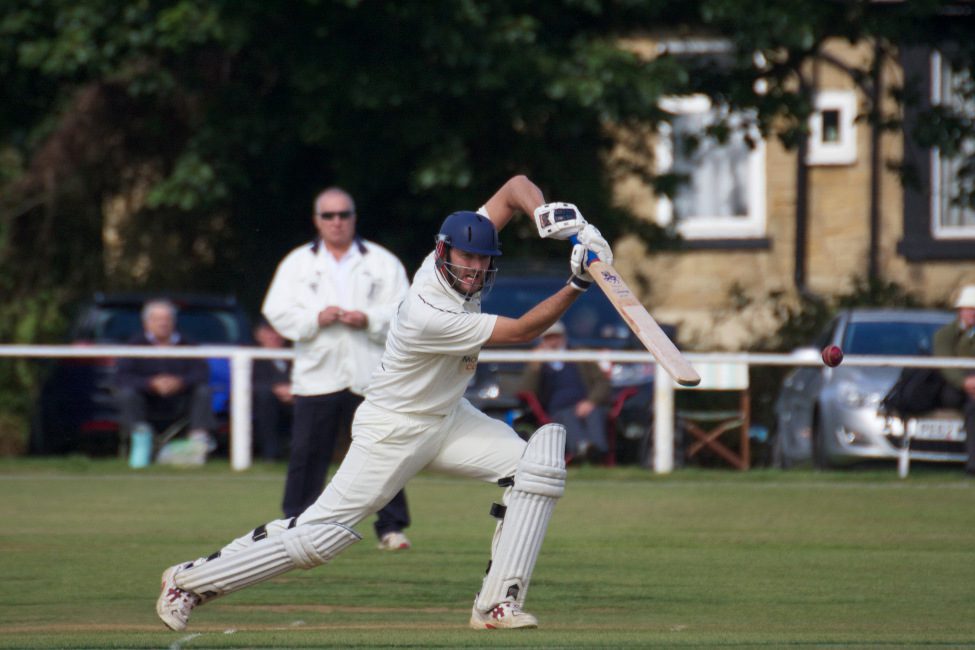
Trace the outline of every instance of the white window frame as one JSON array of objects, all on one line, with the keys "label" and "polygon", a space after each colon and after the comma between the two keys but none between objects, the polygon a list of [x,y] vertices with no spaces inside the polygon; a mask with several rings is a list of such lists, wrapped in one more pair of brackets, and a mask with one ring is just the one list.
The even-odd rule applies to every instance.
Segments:
[{"label": "white window frame", "polygon": [[[810,131],[806,159],[807,165],[851,165],[857,162],[856,122],[857,110],[857,100],[855,92],[851,90],[824,90],[817,93],[814,101],[815,111],[808,121]],[[837,111],[839,115],[839,138],[834,142],[826,142],[823,138],[823,113],[827,111]]]},{"label": "white window frame", "polygon": [[[942,161],[939,148],[934,146],[931,150],[930,164],[931,192],[930,199],[931,231],[933,238],[943,240],[975,238],[975,224],[969,225],[945,225],[941,217],[942,193],[946,190],[942,186],[942,177],[943,167],[949,163]],[[940,52],[933,51],[930,58],[931,100],[932,105],[940,105],[945,98],[942,86],[943,61]],[[972,211],[973,207],[966,210]]]},{"label": "white window frame", "polygon": [[[752,135],[756,143],[748,158],[748,179],[747,186],[749,213],[744,215],[725,216],[709,215],[695,215],[691,218],[681,219],[676,225],[676,231],[686,239],[739,239],[764,237],[766,233],[766,204],[765,141],[757,131]],[[713,108],[709,99],[703,95],[662,98],[660,104],[662,109],[675,114],[697,114],[710,112]],[[655,145],[656,168],[658,173],[668,173],[673,167],[674,154],[669,125],[663,124]],[[667,196],[659,196],[656,202],[656,217],[659,224],[665,227],[671,226],[674,219],[673,203]]]}]

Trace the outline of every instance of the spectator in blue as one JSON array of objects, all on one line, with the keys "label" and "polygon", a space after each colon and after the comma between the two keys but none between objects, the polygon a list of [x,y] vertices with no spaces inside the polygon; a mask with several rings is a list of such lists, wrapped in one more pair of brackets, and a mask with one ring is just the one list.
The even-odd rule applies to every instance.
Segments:
[{"label": "spectator in blue", "polygon": [[[291,389],[291,361],[287,359],[255,359],[252,368],[252,403],[254,439],[260,456],[263,460],[272,461],[286,458],[286,450],[290,436],[294,396]],[[254,338],[260,347],[271,350],[285,350],[288,342],[263,317],[254,328]]]},{"label": "spectator in blue", "polygon": [[[175,420],[188,416],[190,437],[212,441],[209,432],[213,425],[208,362],[201,358],[124,357],[119,360],[115,377],[116,399],[120,412],[120,436],[127,441],[138,424],[150,424],[151,419]],[[158,299],[145,302],[141,314],[143,330],[127,342],[133,345],[164,347],[193,345],[176,330],[176,308],[169,300]]]},{"label": "spectator in blue", "polygon": [[[554,362],[532,362],[527,364],[522,380],[522,390],[534,393],[552,421],[563,425],[566,429],[566,454],[571,457],[588,459],[594,462],[602,462],[608,452],[606,429],[607,407],[611,392],[609,381],[595,362]],[[565,325],[559,320],[544,332],[536,349],[553,351],[566,349],[568,342]]]}]

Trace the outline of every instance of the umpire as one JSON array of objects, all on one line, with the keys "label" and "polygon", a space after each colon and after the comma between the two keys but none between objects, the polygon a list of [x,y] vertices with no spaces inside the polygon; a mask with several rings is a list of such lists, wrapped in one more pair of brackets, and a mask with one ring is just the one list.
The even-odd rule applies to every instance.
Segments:
[{"label": "umpire", "polygon": [[[338,435],[349,431],[367,381],[382,355],[391,316],[408,291],[408,280],[402,264],[389,250],[357,236],[355,204],[350,194],[339,187],[329,187],[315,198],[313,220],[318,236],[315,241],[292,250],[279,264],[261,311],[279,333],[294,342],[295,360],[292,372],[292,391],[295,397],[290,455],[283,504],[285,518],[298,516],[321,495]],[[402,531],[410,522],[404,491],[400,491],[379,513],[375,528],[382,550],[408,549],[411,544]]]}]

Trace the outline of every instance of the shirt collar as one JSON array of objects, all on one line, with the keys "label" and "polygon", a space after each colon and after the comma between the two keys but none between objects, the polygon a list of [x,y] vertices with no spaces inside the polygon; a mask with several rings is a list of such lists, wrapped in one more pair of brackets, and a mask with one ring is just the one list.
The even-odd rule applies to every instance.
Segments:
[{"label": "shirt collar", "polygon": [[[355,235],[353,242],[353,246],[357,249],[360,254],[364,255],[368,253],[369,251],[361,237]],[[321,238],[315,238],[310,245],[310,249],[313,254],[317,254],[324,246]]]}]

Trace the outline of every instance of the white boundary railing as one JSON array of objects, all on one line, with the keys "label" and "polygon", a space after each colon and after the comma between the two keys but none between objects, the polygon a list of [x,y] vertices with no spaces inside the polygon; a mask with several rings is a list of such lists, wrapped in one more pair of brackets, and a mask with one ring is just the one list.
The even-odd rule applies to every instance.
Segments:
[{"label": "white boundary railing", "polygon": [[[69,345],[22,345],[0,344],[0,358],[84,358],[119,357],[228,358],[231,366],[230,461],[232,469],[240,471],[250,467],[252,459],[251,404],[251,370],[254,359],[293,359],[291,349],[275,350],[253,347],[221,346],[167,347],[112,345],[85,346]],[[574,361],[588,361],[618,363],[654,363],[653,357],[647,352],[581,350],[549,351],[493,349],[480,351],[479,362]],[[654,381],[654,472],[667,474],[673,470],[674,391],[678,386],[672,381]],[[690,363],[716,363],[767,366],[823,366],[819,352],[810,349],[790,354],[752,353],[686,353]],[[869,356],[850,355],[843,360],[843,366],[888,367],[927,367],[975,369],[975,359],[953,358]],[[665,371],[655,364],[655,378],[666,377]]]}]

